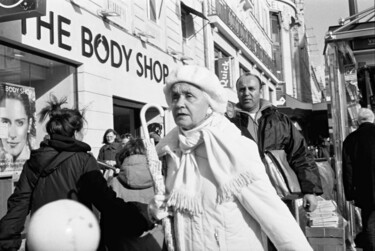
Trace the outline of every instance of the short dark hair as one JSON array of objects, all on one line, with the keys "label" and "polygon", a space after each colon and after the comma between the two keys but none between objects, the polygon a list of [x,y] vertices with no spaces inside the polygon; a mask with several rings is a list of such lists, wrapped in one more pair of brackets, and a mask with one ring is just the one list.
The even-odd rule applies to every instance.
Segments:
[{"label": "short dark hair", "polygon": [[117,154],[116,159],[120,162],[116,164],[118,164],[120,167],[125,158],[130,157],[128,156],[139,154],[143,155],[146,153],[146,149],[142,139],[140,138],[131,138],[125,145]]},{"label": "short dark hair", "polygon": [[123,134],[120,136],[121,140],[126,139],[124,138],[128,139],[132,139],[133,137],[134,136],[130,133],[126,133],[124,134]]},{"label": "short dark hair", "polygon": [[238,86],[239,84],[244,78],[249,77],[253,77],[257,79],[259,84],[259,86],[260,90],[263,84],[264,86],[264,84],[260,78],[260,77],[249,72],[247,72],[243,74],[237,79],[236,84],[236,88],[238,91]]},{"label": "short dark hair", "polygon": [[154,132],[158,134],[159,136],[161,133],[162,128],[163,130],[163,126],[159,123],[152,123],[148,125],[148,131],[150,132]]},{"label": "short dark hair", "polygon": [[56,134],[69,137],[73,137],[76,131],[80,131],[83,127],[85,121],[84,116],[84,109],[82,112],[77,109],[61,108],[63,104],[67,103],[67,99],[68,98],[64,97],[59,100],[58,101],[57,97],[51,94],[50,99],[47,103],[48,105],[42,109],[39,114],[40,118],[39,121],[41,122],[45,120],[47,116],[49,116],[49,120],[46,125],[46,130],[49,135]]}]

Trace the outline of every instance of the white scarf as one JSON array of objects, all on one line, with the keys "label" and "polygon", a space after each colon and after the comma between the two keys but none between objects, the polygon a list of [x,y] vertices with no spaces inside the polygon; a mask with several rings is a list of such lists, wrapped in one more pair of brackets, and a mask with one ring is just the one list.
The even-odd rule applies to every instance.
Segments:
[{"label": "white scarf", "polygon": [[[170,193],[168,204],[172,206],[177,210],[194,215],[202,212],[202,203],[200,195],[201,185],[201,177],[195,156],[195,150],[200,144],[205,143],[209,166],[211,169],[217,185],[217,203],[229,200],[239,192],[242,187],[246,186],[256,179],[256,172],[252,172],[250,165],[256,160],[260,161],[259,155],[257,151],[253,153],[249,152],[250,149],[258,149],[254,146],[246,147],[250,144],[254,144],[250,140],[243,138],[240,141],[241,134],[238,128],[222,115],[214,112],[210,117],[205,120],[202,124],[192,130],[186,131],[176,128],[174,129],[158,144],[157,149],[159,156],[168,152],[176,162],[177,167],[172,177],[168,177],[167,188]],[[173,153],[174,147],[182,152],[180,160]]]}]

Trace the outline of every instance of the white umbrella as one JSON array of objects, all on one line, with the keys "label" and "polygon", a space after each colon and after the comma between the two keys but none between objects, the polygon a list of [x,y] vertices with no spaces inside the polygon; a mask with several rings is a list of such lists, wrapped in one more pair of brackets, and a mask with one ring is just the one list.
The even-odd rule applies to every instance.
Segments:
[{"label": "white umbrella", "polygon": [[[164,177],[162,174],[162,163],[158,157],[153,139],[150,139],[146,119],[146,111],[151,107],[157,108],[159,112],[162,117],[164,116],[164,111],[162,107],[158,105],[154,104],[147,104],[142,107],[140,114],[141,123],[144,136],[144,142],[146,150],[146,156],[149,169],[151,173],[154,184],[155,194],[158,195],[164,195],[166,191],[165,190]],[[170,217],[165,217],[162,221],[163,228],[168,251],[175,251],[175,243],[173,235],[172,221]]]}]

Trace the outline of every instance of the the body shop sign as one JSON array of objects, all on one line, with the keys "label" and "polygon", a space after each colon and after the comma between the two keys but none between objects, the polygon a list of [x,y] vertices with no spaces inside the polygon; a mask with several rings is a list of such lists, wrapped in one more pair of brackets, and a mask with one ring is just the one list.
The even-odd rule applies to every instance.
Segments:
[{"label": "the body shop sign", "polygon": [[44,16],[46,12],[46,0],[0,0],[0,22],[10,21],[15,20],[33,17]]},{"label": "the body shop sign", "polygon": [[[166,57],[166,53],[148,44],[144,44],[137,38],[104,22],[101,19],[89,14],[84,10],[77,12],[74,6],[65,1],[58,1],[51,1],[46,16],[29,19],[22,19],[20,26],[22,35],[22,43],[68,58],[79,63],[83,62],[87,63],[87,59],[91,59],[90,68],[99,71],[103,71],[116,73],[112,71],[117,69],[121,71],[121,74],[127,73],[162,84],[169,72],[167,64],[169,59],[174,60],[170,57]],[[162,63],[159,59],[164,59],[167,63]],[[107,67],[113,68],[110,71]]]}]

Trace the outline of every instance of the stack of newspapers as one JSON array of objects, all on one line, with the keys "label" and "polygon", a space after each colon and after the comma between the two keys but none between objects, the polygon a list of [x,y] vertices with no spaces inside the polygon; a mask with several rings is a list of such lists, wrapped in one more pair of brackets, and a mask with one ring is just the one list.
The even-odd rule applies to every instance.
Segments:
[{"label": "stack of newspapers", "polygon": [[308,219],[308,225],[311,227],[338,227],[339,223],[339,219],[340,217],[338,213],[337,212],[337,207],[336,203],[332,200],[328,200],[320,199],[322,200],[318,200],[318,204],[317,209],[313,212],[311,212],[307,213]]}]

